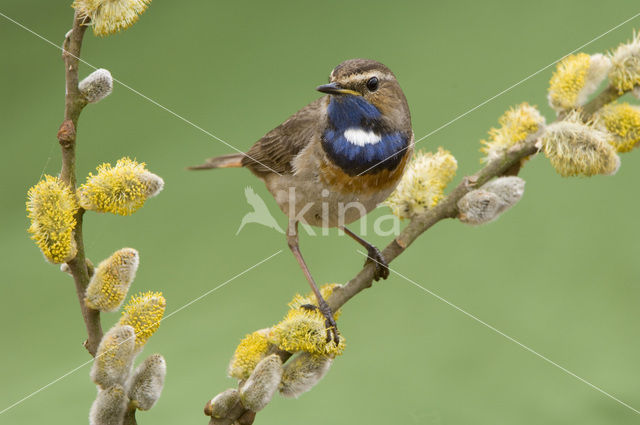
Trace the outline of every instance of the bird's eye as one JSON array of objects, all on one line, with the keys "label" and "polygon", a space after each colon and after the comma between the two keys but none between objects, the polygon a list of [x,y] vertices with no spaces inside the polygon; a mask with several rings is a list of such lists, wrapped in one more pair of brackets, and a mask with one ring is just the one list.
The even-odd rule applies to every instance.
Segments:
[{"label": "bird's eye", "polygon": [[372,77],[367,81],[366,85],[369,91],[376,91],[378,87],[378,78],[376,77]]}]

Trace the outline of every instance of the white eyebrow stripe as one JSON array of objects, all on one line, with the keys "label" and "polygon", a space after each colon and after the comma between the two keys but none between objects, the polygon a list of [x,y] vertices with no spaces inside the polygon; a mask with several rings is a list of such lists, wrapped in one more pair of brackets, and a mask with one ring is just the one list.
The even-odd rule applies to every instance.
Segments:
[{"label": "white eyebrow stripe", "polygon": [[381,136],[377,134],[372,131],[366,131],[360,128],[349,128],[344,131],[344,136],[346,140],[355,145],[360,146],[364,146],[368,144],[378,144],[381,140]]}]

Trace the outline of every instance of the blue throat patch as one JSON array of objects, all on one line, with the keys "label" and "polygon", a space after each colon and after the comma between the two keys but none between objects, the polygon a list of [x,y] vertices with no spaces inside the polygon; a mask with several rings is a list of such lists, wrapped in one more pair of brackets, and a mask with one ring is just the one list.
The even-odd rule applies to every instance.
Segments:
[{"label": "blue throat patch", "polygon": [[[332,96],[328,108],[328,119],[329,125],[322,135],[322,146],[329,158],[347,174],[353,176],[363,173],[368,174],[375,174],[385,169],[392,170],[396,168],[406,153],[410,136],[401,132],[386,127],[380,119],[382,115],[377,108],[360,96],[348,95]],[[360,139],[355,138],[353,134],[361,135]]]}]

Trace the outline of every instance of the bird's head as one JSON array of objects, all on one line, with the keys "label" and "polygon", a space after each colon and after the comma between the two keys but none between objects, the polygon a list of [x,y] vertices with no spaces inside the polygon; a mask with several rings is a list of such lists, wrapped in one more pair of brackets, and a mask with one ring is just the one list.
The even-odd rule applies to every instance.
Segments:
[{"label": "bird's head", "polygon": [[399,128],[410,128],[410,114],[407,102],[403,92],[394,75],[385,65],[376,61],[367,59],[350,59],[340,64],[334,68],[330,75],[328,84],[317,87],[318,91],[329,94],[333,100],[340,102],[358,96],[357,103],[362,103],[363,100],[372,105],[381,113],[382,119],[388,123],[390,127]]}]

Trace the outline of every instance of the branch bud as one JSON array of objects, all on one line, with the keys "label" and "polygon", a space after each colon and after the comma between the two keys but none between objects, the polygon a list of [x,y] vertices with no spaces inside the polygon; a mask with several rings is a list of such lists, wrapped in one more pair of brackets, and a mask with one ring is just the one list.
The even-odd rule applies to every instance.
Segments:
[{"label": "branch bud", "polygon": [[215,418],[225,418],[231,410],[240,400],[240,396],[238,390],[234,389],[228,389],[221,393],[220,393],[207,403],[205,407],[205,415]]},{"label": "branch bud", "polygon": [[164,181],[160,177],[150,172],[145,168],[145,164],[136,162],[126,157],[117,161],[115,168],[108,163],[103,164],[97,167],[98,175],[89,174],[86,182],[77,190],[80,204],[84,209],[100,212],[108,212],[121,215],[129,215],[138,210],[144,204],[147,199],[156,195],[163,189]]},{"label": "branch bud", "polygon": [[578,113],[572,113],[563,121],[549,125],[541,139],[543,151],[557,172],[564,177],[581,175],[590,176],[597,174],[611,175],[616,173],[621,161],[610,143],[612,138],[610,134],[596,129],[590,124],[584,124]]},{"label": "branch bud", "polygon": [[617,89],[619,94],[623,94],[624,92],[633,90],[635,86],[640,85],[640,33],[636,33],[631,41],[625,44],[621,44],[611,55],[612,66],[609,74],[609,78],[613,87]]},{"label": "branch bud", "polygon": [[254,412],[260,411],[268,404],[279,387],[283,372],[282,362],[280,358],[277,354],[272,354],[259,362],[249,378],[240,389],[240,399],[243,406],[248,409]]},{"label": "branch bud", "polygon": [[331,357],[315,355],[305,352],[301,352],[287,362],[284,366],[284,370],[281,381],[280,392],[285,397],[297,397],[308,391],[320,381],[327,373],[333,361]]},{"label": "branch bud", "polygon": [[111,73],[105,69],[97,69],[79,83],[78,87],[82,95],[83,95],[87,102],[92,103],[96,103],[108,96],[112,92],[113,86],[113,79]]},{"label": "branch bud", "polygon": [[122,305],[131,284],[134,279],[139,263],[139,254],[134,248],[124,248],[117,251],[108,258],[99,264],[87,288],[85,298],[85,302],[87,306],[93,309],[105,312],[112,312],[117,310]]},{"label": "branch bud", "polygon": [[123,385],[130,373],[135,355],[135,336],[134,329],[130,326],[123,326],[115,324],[103,337],[99,345],[90,375],[92,381],[98,385],[103,389],[109,388],[115,385]]},{"label": "branch bud", "polygon": [[122,386],[116,385],[104,390],[99,388],[98,394],[90,410],[89,419],[90,425],[121,425],[128,405],[129,401]]},{"label": "branch bud", "polygon": [[52,263],[57,264],[68,262],[76,256],[77,248],[73,233],[76,225],[75,214],[78,208],[75,197],[69,187],[57,177],[45,176],[45,179],[29,189],[26,205],[31,224],[29,228],[29,232],[47,260]]},{"label": "branch bud", "polygon": [[508,177],[500,177],[484,185],[480,188],[472,191],[463,196],[458,203],[459,214],[459,218],[462,222],[473,225],[478,225],[490,222],[496,219],[505,211],[517,203],[521,198],[524,192],[525,181],[519,177],[512,176]]},{"label": "branch bud", "polygon": [[160,397],[163,387],[166,374],[166,363],[164,358],[159,354],[153,354],[146,359],[135,371],[129,385],[128,395],[131,400],[139,410],[150,410]]}]

